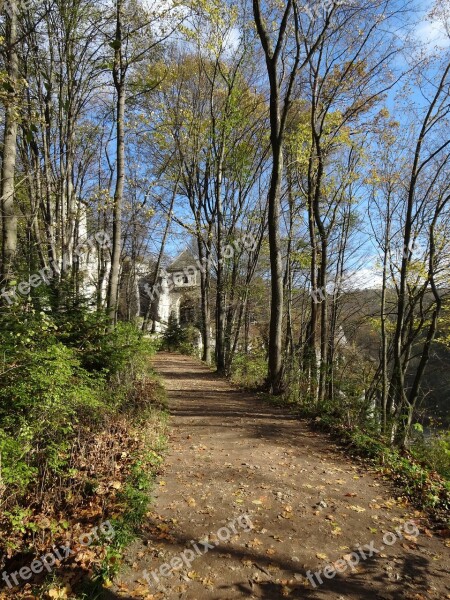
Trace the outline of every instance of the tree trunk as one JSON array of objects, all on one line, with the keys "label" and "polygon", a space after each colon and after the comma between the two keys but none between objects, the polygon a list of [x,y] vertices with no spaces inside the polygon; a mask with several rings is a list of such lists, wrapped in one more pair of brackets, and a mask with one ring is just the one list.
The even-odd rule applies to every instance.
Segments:
[{"label": "tree trunk", "polygon": [[8,80],[12,90],[9,94],[5,114],[4,143],[2,160],[1,187],[2,245],[2,262],[1,277],[4,284],[8,284],[14,276],[14,264],[17,247],[17,218],[15,214],[15,205],[14,201],[15,189],[15,173],[18,125],[17,118],[17,93],[19,65],[17,50],[18,8],[15,0],[11,0],[9,15],[7,19],[8,72]]},{"label": "tree trunk", "polygon": [[269,350],[269,371],[268,378],[269,388],[272,394],[278,395],[283,392],[282,378],[283,374],[282,352],[283,346],[282,334],[284,293],[283,286],[283,269],[279,227],[280,211],[281,180],[283,168],[283,154],[280,142],[273,140],[274,161],[272,173],[272,178],[269,193],[269,209],[268,213],[269,219],[268,227],[269,235],[271,278],[271,308]]},{"label": "tree trunk", "polygon": [[382,286],[381,309],[381,353],[382,389],[381,406],[382,404],[382,430],[383,434],[387,434],[388,424],[388,419],[391,415],[392,407],[388,405],[388,387],[389,383],[388,370],[388,339],[386,306],[387,302],[387,287],[389,252],[389,247],[391,231],[391,220],[390,197],[388,194],[386,212],[386,223],[383,254],[383,269]]},{"label": "tree trunk", "polygon": [[215,352],[217,373],[221,375],[225,374],[226,370],[225,343],[225,326],[226,320],[224,290],[225,284],[224,280],[223,249],[223,214],[222,191],[223,170],[224,154],[225,150],[223,140],[222,139],[216,177],[217,226],[217,256],[218,260],[217,271],[216,315],[216,345]]},{"label": "tree trunk", "polygon": [[270,185],[268,196],[268,225],[270,256],[271,284],[271,306],[269,336],[269,357],[267,385],[273,395],[283,394],[283,343],[282,334],[284,305],[283,270],[280,237],[280,209],[283,168],[283,141],[287,114],[299,57],[297,47],[297,55],[294,66],[289,78],[290,82],[283,102],[281,98],[280,78],[279,73],[280,52],[286,36],[287,24],[292,11],[293,5],[291,0],[287,2],[280,28],[276,47],[273,51],[266,24],[263,19],[259,0],[253,0],[253,11],[257,29],[265,55],[267,71],[270,85],[270,139],[272,154],[272,169]]},{"label": "tree trunk", "polygon": [[125,78],[125,71],[123,67],[122,44],[122,0],[117,0],[116,9],[116,31],[113,75],[117,96],[117,141],[116,145],[117,157],[117,167],[113,214],[112,259],[108,293],[107,308],[111,329],[115,325],[117,318],[117,313],[120,282],[120,264],[122,237],[121,232],[121,220],[125,172],[125,103],[126,99]]}]

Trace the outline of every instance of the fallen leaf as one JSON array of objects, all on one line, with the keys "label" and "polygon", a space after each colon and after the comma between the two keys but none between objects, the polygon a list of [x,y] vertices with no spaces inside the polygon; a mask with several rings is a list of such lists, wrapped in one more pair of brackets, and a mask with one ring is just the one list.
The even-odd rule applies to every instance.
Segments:
[{"label": "fallen leaf", "polygon": [[365,512],[366,509],[360,506],[356,505],[351,505],[353,506],[348,507],[352,510],[359,513]]},{"label": "fallen leaf", "polygon": [[199,575],[195,571],[191,571],[187,573],[188,578],[192,580],[194,580],[199,579]]}]

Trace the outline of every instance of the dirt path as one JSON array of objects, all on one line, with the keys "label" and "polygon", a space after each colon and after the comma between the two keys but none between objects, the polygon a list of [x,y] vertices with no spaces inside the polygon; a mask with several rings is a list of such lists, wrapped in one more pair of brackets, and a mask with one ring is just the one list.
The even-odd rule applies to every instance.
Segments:
[{"label": "dirt path", "polygon": [[[267,405],[255,397],[238,391],[193,359],[173,354],[159,354],[155,360],[155,367],[165,380],[172,417],[169,455],[156,490],[157,501],[151,514],[148,538],[130,548],[127,563],[110,598],[125,598],[205,600],[250,598],[361,599],[399,599],[450,598],[449,560],[450,552],[443,539],[424,529],[420,514],[396,501],[388,485],[365,469],[363,463],[353,463],[337,449],[326,435],[317,434],[282,410]],[[323,574],[324,568],[332,563],[343,572],[330,579]],[[411,518],[421,528],[416,538],[414,524],[404,524]],[[306,579],[307,571],[323,573],[310,580]],[[333,575],[330,566],[325,573]]]}]

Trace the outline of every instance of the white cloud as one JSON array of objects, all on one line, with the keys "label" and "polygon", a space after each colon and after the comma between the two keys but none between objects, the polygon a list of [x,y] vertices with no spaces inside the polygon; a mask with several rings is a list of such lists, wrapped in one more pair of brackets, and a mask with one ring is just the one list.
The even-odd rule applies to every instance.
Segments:
[{"label": "white cloud", "polygon": [[173,29],[186,18],[188,11],[187,7],[181,5],[175,0],[139,0],[142,6],[149,14],[153,21],[153,32],[156,37],[165,37],[169,31]]},{"label": "white cloud", "polygon": [[415,32],[415,37],[417,41],[426,46],[431,47],[446,48],[450,46],[450,37],[443,22],[433,17],[424,17],[424,19],[419,23]]},{"label": "white cloud", "polygon": [[234,27],[229,30],[224,41],[227,48],[227,53],[230,54],[237,52],[241,42],[241,32],[238,27]]},{"label": "white cloud", "polygon": [[379,289],[382,285],[382,274],[374,267],[365,267],[367,268],[362,268],[348,275],[348,278],[345,282],[345,287],[350,290],[365,289]]}]

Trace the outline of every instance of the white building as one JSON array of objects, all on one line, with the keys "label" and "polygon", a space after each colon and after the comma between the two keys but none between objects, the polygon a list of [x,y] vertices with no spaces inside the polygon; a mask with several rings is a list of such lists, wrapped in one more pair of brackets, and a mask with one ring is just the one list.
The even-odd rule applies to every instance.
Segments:
[{"label": "white building", "polygon": [[161,269],[155,286],[150,287],[145,279],[140,282],[140,295],[147,294],[149,300],[141,302],[144,310],[140,315],[145,317],[145,313],[148,309],[148,303],[153,299],[151,306],[151,316],[155,323],[155,332],[163,332],[166,328],[172,314],[181,325],[186,324],[199,325],[201,317],[201,289],[200,272],[197,259],[189,250],[185,250],[165,269]]}]

